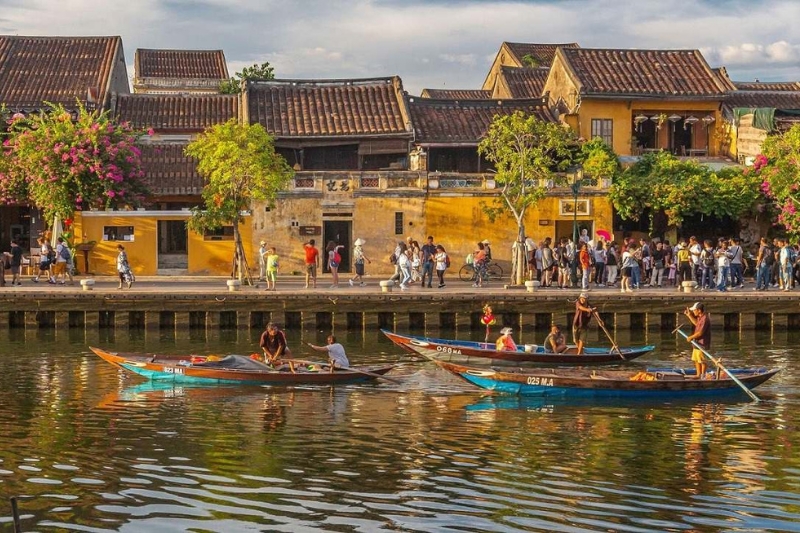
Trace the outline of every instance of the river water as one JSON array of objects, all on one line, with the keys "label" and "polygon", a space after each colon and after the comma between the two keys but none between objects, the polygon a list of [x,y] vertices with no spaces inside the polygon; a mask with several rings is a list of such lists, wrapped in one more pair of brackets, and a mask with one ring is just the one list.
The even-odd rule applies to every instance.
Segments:
[{"label": "river water", "polygon": [[[391,374],[403,382],[330,388],[188,387],[156,385],[125,374],[88,353],[87,345],[96,344],[118,350],[181,353],[251,353],[259,332],[167,336],[144,334],[23,333],[14,330],[0,334],[0,429],[0,531],[12,531],[8,498],[18,497],[23,532],[107,532],[404,531],[435,532],[590,531],[800,531],[800,376],[796,334],[714,334],[715,350],[729,367],[749,364],[782,366],[786,369],[756,391],[763,401],[749,404],[744,396],[718,401],[655,403],[610,401],[577,403],[489,397],[426,363],[413,362],[376,333],[343,335],[352,362],[404,361],[405,365]],[[663,333],[630,335],[624,331],[619,344],[655,343],[660,349],[631,365],[688,364],[686,343]],[[290,345],[302,354],[300,340],[322,343],[322,333],[290,332]]]}]

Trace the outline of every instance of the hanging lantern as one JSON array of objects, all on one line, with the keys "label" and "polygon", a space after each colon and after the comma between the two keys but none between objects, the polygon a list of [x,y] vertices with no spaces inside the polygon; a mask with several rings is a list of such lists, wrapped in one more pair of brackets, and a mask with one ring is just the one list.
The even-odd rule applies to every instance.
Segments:
[{"label": "hanging lantern", "polygon": [[715,122],[715,120],[714,116],[709,114],[702,118],[702,120],[706,126],[707,127],[714,122]]},{"label": "hanging lantern", "polygon": [[634,117],[634,122],[637,126],[638,125],[648,120],[648,117],[642,114],[640,114]]},{"label": "hanging lantern", "polygon": [[648,118],[654,122],[658,123],[660,119],[660,115],[654,115]]},{"label": "hanging lantern", "polygon": [[685,129],[690,125],[693,127],[695,123],[697,123],[700,119],[691,115],[685,119],[684,120],[684,129]]},{"label": "hanging lantern", "polygon": [[671,115],[668,118],[669,121],[675,123],[682,119],[683,117],[679,115],[675,114]]}]

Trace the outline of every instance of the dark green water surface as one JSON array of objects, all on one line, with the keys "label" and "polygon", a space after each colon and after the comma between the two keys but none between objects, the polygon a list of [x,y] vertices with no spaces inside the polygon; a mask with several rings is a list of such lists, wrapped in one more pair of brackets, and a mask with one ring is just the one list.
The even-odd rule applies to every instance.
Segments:
[{"label": "dark green water surface", "polygon": [[[601,403],[489,397],[426,363],[414,362],[376,333],[341,335],[353,362],[403,361],[405,365],[392,373],[403,385],[385,382],[333,388],[187,387],[154,384],[117,370],[88,352],[88,344],[117,350],[199,354],[252,352],[259,332],[152,334],[0,332],[0,531],[12,531],[8,498],[18,496],[24,532],[112,532],[409,531],[430,532],[595,531],[800,531],[800,371],[797,333],[714,333],[715,350],[728,366],[761,365],[785,367],[784,371],[755,391],[764,401],[750,404],[745,396],[709,401],[657,403],[606,401]],[[660,349],[631,365],[690,365],[686,343],[666,333],[633,335],[624,332],[619,344],[657,344]],[[323,342],[323,332],[288,332],[296,355],[309,356],[300,341]]]}]

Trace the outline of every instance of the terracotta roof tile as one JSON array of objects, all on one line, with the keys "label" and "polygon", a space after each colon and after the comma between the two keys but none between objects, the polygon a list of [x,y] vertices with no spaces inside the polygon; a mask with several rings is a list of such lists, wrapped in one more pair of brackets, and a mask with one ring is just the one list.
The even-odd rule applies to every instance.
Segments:
[{"label": "terracotta roof tile", "polygon": [[525,65],[524,56],[530,56],[537,61],[539,67],[548,67],[552,64],[555,54],[557,48],[580,48],[577,43],[544,44],[538,43],[519,43],[505,42],[505,44],[521,65]]},{"label": "terracotta roof tile", "polygon": [[185,155],[184,150],[187,144],[150,144],[140,145],[142,165],[145,173],[144,181],[152,196],[181,195],[201,195],[206,182],[197,172],[197,163],[195,159]]},{"label": "terracotta roof tile", "polygon": [[214,79],[223,80],[229,77],[224,54],[222,50],[175,50],[153,49],[136,49],[134,67],[136,77],[141,78],[151,77],[162,78],[195,79]]},{"label": "terracotta roof tile", "polygon": [[585,95],[603,95],[675,97],[686,98],[724,98],[725,87],[712,71],[698,50],[636,50],[614,49],[571,49],[563,48],[558,51],[563,57],[581,85],[580,94]]},{"label": "terracotta roof tile", "polygon": [[736,87],[730,78],[725,67],[718,67],[711,70],[716,76],[718,80],[727,91],[731,91],[736,90]]},{"label": "terracotta roof tile", "polygon": [[496,115],[509,115],[519,111],[534,115],[542,120],[556,122],[543,99],[495,100],[480,101],[456,100],[438,100],[422,98],[409,98],[409,107],[416,135],[415,139],[418,144],[476,144],[483,138]]},{"label": "terracotta roof tile", "polygon": [[135,129],[145,129],[152,128],[160,132],[200,132],[210,126],[222,123],[239,116],[239,95],[119,95],[113,112],[119,121],[128,121]]},{"label": "terracotta roof tile", "polygon": [[736,89],[740,91],[790,91],[788,92],[800,91],[800,82],[776,81],[778,82],[745,82],[735,81],[733,83]]},{"label": "terracotta roof tile", "polygon": [[510,91],[511,98],[538,98],[542,96],[543,91],[549,72],[550,68],[525,68],[507,67],[501,67],[500,76]]},{"label": "terracotta roof tile", "polygon": [[429,89],[427,88],[422,90],[421,98],[446,99],[470,100],[485,99],[492,97],[490,91],[486,90],[454,89]]},{"label": "terracotta roof tile", "polygon": [[730,109],[737,108],[771,108],[789,110],[800,110],[800,90],[795,92],[775,91],[739,91],[731,92],[725,102],[725,107]]},{"label": "terracotta roof tile", "polygon": [[248,115],[250,123],[260,123],[273,136],[281,138],[363,136],[382,135],[410,135],[399,77],[356,80],[276,80],[247,82],[246,98]]},{"label": "terracotta roof tile", "polygon": [[[0,36],[0,102],[11,108],[25,108],[40,109],[45,101],[74,108],[77,100],[86,104],[90,88],[98,102],[104,104],[109,93],[112,74],[119,68],[127,87],[127,76],[122,53],[122,41],[120,37],[44,37]],[[118,66],[115,61],[118,54],[122,61]]]}]

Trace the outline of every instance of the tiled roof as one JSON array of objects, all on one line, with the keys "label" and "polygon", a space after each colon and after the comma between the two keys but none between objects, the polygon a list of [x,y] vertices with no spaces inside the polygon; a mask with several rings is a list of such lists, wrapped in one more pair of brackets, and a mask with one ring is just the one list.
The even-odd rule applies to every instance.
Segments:
[{"label": "tiled roof", "polygon": [[152,196],[181,195],[201,195],[205,184],[204,179],[198,174],[196,160],[184,154],[185,144],[150,144],[140,145],[142,165],[145,174],[144,181]]},{"label": "tiled roof", "polygon": [[736,90],[736,87],[730,78],[725,67],[712,68],[712,72],[716,75],[717,79],[722,85],[726,90],[731,91]]},{"label": "tiled roof", "polygon": [[446,99],[467,100],[486,99],[491,97],[490,91],[486,90],[454,89],[429,89],[427,88],[422,90],[421,98]]},{"label": "tiled roof", "polygon": [[800,82],[790,82],[786,81],[770,82],[761,82],[757,81],[753,82],[745,82],[735,81],[733,83],[736,89],[740,91],[800,91]]},{"label": "tiled roof", "polygon": [[541,97],[549,72],[550,68],[527,68],[505,67],[501,67],[500,77],[505,84],[509,88],[511,98],[537,98]]},{"label": "tiled roof", "polygon": [[[44,101],[74,107],[77,100],[86,103],[90,88],[95,99],[102,105],[109,93],[112,75],[115,69],[120,69],[125,78],[124,82],[127,87],[127,77],[122,50],[121,37],[44,37],[0,36],[0,102],[11,108],[41,108]],[[119,53],[121,64],[117,65],[114,61]]]},{"label": "tiled roof", "polygon": [[119,121],[128,121],[134,128],[141,129],[152,128],[160,132],[179,131],[199,132],[210,126],[222,123],[239,116],[239,95],[118,95],[114,114]]},{"label": "tiled roof", "polygon": [[260,123],[273,136],[281,138],[328,137],[366,137],[376,135],[410,135],[407,112],[402,94],[402,86],[398,77],[355,80],[276,80],[247,82],[245,109],[250,123]]},{"label": "tiled roof", "polygon": [[134,69],[136,78],[155,77],[160,78],[197,79],[214,79],[223,80],[229,77],[224,54],[222,50],[174,50],[152,49],[137,49],[135,55]]},{"label": "tiled roof", "polygon": [[723,98],[726,88],[712,71],[698,50],[675,50],[573,49],[561,48],[557,52],[565,61],[580,85],[580,95],[610,95],[672,98]]},{"label": "tiled roof", "polygon": [[415,131],[415,141],[420,144],[476,144],[483,138],[495,116],[512,114],[518,111],[533,115],[542,120],[554,122],[555,120],[543,99],[498,100],[477,101],[460,100],[438,100],[422,98],[409,98],[409,107]]},{"label": "tiled roof", "polygon": [[519,43],[506,42],[504,43],[521,65],[525,65],[524,56],[530,56],[537,61],[539,67],[548,67],[552,64],[555,54],[557,48],[580,48],[577,43],[546,44],[536,43]]},{"label": "tiled roof", "polygon": [[800,110],[800,90],[795,92],[773,91],[739,91],[731,92],[725,102],[725,107],[732,109],[735,108],[771,108],[787,110]]}]

